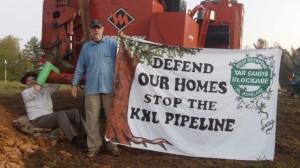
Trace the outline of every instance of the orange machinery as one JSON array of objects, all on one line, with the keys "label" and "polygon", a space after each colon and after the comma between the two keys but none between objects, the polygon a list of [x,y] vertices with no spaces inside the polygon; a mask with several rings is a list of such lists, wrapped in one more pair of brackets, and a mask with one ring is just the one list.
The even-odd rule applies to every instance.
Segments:
[{"label": "orange machinery", "polygon": [[53,83],[63,83],[70,84],[82,44],[86,41],[90,39],[89,28],[89,20],[94,19],[100,19],[105,27],[104,34],[113,38],[117,38],[118,31],[122,31],[127,35],[163,44],[187,47],[210,48],[222,48],[241,49],[243,26],[243,16],[244,12],[243,5],[234,0],[208,0],[202,1],[192,9],[186,10],[186,0],[44,0],[43,14],[42,46],[45,51],[45,55],[40,61],[49,60],[61,70],[62,74],[50,74],[48,82]]}]

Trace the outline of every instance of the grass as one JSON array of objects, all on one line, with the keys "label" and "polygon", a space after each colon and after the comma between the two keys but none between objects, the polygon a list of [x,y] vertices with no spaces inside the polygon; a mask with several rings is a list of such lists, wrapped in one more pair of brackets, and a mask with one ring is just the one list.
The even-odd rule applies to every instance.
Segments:
[{"label": "grass", "polygon": [[[15,81],[10,81],[5,83],[4,81],[0,81],[0,95],[10,95],[17,94],[21,93],[25,88],[26,90],[26,86],[23,84],[19,82]],[[70,85],[67,85],[63,84],[60,88],[60,90],[65,91],[71,90],[70,89]]]},{"label": "grass", "polygon": [[0,95],[11,95],[19,93],[26,88],[25,85],[24,85],[19,82],[7,82],[5,83],[4,81],[0,81]]}]

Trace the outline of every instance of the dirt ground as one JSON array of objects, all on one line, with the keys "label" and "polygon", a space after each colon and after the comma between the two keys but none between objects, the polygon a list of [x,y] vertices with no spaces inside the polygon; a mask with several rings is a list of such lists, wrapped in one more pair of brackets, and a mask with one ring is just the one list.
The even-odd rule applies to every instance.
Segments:
[{"label": "dirt ground", "polygon": [[[12,124],[13,120],[24,114],[24,109],[22,100],[20,94],[5,96],[0,96],[0,168],[9,167],[45,167],[102,167],[106,168],[115,167],[125,167],[127,168],[134,167],[209,167],[286,167],[293,168],[300,167],[300,98],[290,99],[285,92],[279,95],[278,106],[275,157],[274,161],[243,161],[201,158],[189,157],[173,155],[130,148],[124,146],[120,146],[121,151],[121,155],[117,157],[112,156],[103,150],[100,155],[90,160],[84,156],[85,150],[79,150],[70,145],[66,140],[52,141],[39,138],[34,138],[24,134],[15,129]],[[83,109],[83,94],[76,99],[71,97],[69,91],[60,91],[54,94],[54,100],[55,110],[72,107]]]}]

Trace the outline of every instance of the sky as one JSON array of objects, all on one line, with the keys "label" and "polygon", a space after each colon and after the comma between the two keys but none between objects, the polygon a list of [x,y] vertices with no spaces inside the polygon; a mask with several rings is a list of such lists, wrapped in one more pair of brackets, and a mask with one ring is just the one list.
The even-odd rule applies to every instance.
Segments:
[{"label": "sky", "polygon": [[[269,46],[273,46],[274,42],[278,42],[284,48],[289,50],[292,46],[296,48],[300,47],[300,21],[299,12],[300,0],[285,0],[287,1],[279,0],[238,0],[239,3],[243,3],[245,12],[244,15],[243,48],[248,45],[253,48],[253,43],[256,43],[259,38],[262,38],[268,41]],[[43,0],[0,0],[2,2],[0,6],[0,40],[8,35],[12,35],[21,39],[20,44],[21,49],[25,47],[23,46],[34,36],[41,40],[42,20],[42,8]],[[200,4],[201,0],[187,0],[187,9],[193,9],[196,5]]]}]

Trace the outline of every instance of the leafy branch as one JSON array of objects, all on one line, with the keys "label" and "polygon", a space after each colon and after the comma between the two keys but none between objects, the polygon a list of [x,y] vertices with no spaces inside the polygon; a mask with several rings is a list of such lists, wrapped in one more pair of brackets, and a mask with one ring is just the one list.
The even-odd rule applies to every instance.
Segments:
[{"label": "leafy branch", "polygon": [[203,49],[197,48],[187,48],[175,46],[169,46],[160,44],[152,43],[138,42],[140,41],[133,40],[129,38],[125,38],[127,39],[124,39],[124,45],[126,49],[130,49],[132,50],[131,55],[132,59],[135,55],[132,53],[135,53],[141,57],[140,59],[140,63],[145,63],[146,61],[148,66],[152,64],[152,58],[155,57],[162,57],[165,55],[170,59],[174,58],[178,56],[181,58],[186,54],[192,55],[196,55],[196,53],[198,53]]}]

